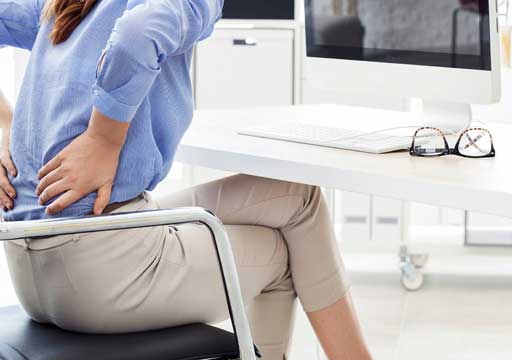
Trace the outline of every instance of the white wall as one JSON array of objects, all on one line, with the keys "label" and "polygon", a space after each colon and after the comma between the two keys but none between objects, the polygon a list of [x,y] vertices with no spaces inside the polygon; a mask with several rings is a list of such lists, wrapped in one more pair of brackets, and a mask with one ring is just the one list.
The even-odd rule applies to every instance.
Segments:
[{"label": "white wall", "polygon": [[0,89],[11,103],[14,104],[15,99],[16,95],[15,80],[14,61],[13,50],[9,48],[2,48],[0,51]]}]

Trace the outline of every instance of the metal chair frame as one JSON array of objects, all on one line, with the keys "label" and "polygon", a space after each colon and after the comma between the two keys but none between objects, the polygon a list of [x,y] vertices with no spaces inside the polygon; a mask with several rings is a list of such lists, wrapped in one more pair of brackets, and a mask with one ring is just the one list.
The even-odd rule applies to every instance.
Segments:
[{"label": "metal chair frame", "polygon": [[211,212],[205,209],[196,207],[187,207],[167,210],[154,210],[125,213],[116,213],[107,215],[22,221],[0,223],[0,241],[5,241],[29,238],[36,240],[41,237],[105,231],[193,223],[205,225],[211,233],[219,263],[231,321],[238,344],[241,360],[256,360],[256,353],[243,301],[237,270],[228,235],[221,221]]}]

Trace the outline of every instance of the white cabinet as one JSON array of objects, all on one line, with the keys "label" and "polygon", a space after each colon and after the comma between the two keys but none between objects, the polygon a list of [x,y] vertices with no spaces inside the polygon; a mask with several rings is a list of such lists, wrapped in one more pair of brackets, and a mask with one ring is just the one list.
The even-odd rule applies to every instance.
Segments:
[{"label": "white cabinet", "polygon": [[401,238],[401,232],[402,210],[403,206],[402,201],[375,196],[373,196],[372,203],[372,240],[381,242],[385,242],[389,244],[398,243]]},{"label": "white cabinet", "polygon": [[198,44],[195,55],[195,89],[196,105],[198,109],[217,108],[234,108],[256,106],[293,105],[294,81],[294,29],[264,29],[226,28],[218,27],[208,40]]},{"label": "white cabinet", "polygon": [[483,214],[469,212],[467,215],[467,224],[466,245],[488,245],[495,246],[497,245],[512,246],[512,219],[505,218]]},{"label": "white cabinet", "polygon": [[[211,37],[197,45],[194,56],[194,68],[193,73],[196,109],[235,108],[267,106],[285,106],[294,104],[296,82],[294,78],[297,70],[296,66],[295,27],[287,21],[256,21],[244,22],[221,20]],[[211,169],[185,166],[184,171],[187,185],[190,186],[230,175],[229,173]]]},{"label": "white cabinet", "polygon": [[337,221],[341,221],[341,241],[345,242],[362,241],[367,241],[371,239],[371,196],[365,194],[361,194],[349,192],[342,192],[336,191],[336,203],[337,213],[341,213],[341,218],[338,217]]}]

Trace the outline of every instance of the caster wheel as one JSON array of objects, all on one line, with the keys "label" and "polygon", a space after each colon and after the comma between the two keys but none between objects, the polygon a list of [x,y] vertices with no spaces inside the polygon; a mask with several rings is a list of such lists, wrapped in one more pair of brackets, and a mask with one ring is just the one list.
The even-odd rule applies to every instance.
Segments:
[{"label": "caster wheel", "polygon": [[424,283],[424,277],[423,273],[417,270],[411,273],[407,274],[407,273],[402,274],[401,279],[401,283],[404,288],[408,291],[416,291],[420,289],[423,285]]},{"label": "caster wheel", "polygon": [[410,257],[410,259],[413,265],[417,268],[423,268],[426,264],[429,258],[429,255],[425,254],[411,254]]}]

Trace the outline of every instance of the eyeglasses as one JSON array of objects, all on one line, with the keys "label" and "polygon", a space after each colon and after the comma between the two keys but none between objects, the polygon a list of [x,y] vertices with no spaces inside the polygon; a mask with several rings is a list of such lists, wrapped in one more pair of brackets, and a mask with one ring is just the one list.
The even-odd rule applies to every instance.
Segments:
[{"label": "eyeglasses", "polygon": [[491,133],[486,129],[474,127],[464,130],[460,135],[456,143],[454,148],[450,148],[448,142],[444,133],[439,129],[431,127],[422,127],[415,132],[410,150],[410,154],[414,156],[427,157],[437,157],[445,155],[455,155],[470,158],[482,158],[495,157],[495,150]]}]

